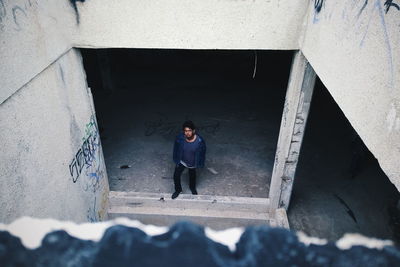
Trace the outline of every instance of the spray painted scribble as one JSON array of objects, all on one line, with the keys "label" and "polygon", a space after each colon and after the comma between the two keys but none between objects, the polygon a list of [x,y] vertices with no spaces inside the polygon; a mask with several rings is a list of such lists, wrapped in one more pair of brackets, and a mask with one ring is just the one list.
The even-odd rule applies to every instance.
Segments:
[{"label": "spray painted scribble", "polygon": [[87,211],[87,216],[86,216],[88,221],[91,222],[97,222],[99,221],[98,217],[96,213],[97,209],[96,208],[96,204],[97,200],[96,195],[94,198],[93,205],[89,206],[89,209]]},{"label": "spray painted scribble", "polygon": [[[363,37],[360,43],[360,46],[363,46],[364,41],[368,32],[369,27],[373,17],[376,13],[378,15],[384,38],[384,42],[386,47],[386,51],[389,68],[390,72],[389,73],[390,76],[389,81],[391,87],[393,88],[394,86],[394,73],[393,58],[392,47],[389,35],[387,28],[385,19],[384,14],[384,10],[382,6],[382,4],[380,0],[376,0],[373,7],[372,11],[368,20],[368,23]],[[386,0],[385,5],[387,6],[386,13],[390,7],[386,5],[387,2],[393,2],[391,1],[387,1]]]},{"label": "spray painted scribble", "polygon": [[382,32],[382,43],[384,48],[388,64],[388,82],[390,87],[394,89],[394,79],[395,73],[394,69],[392,45],[386,23],[385,13],[386,15],[391,7],[400,11],[400,6],[395,2],[400,0],[375,0],[371,1],[365,0],[360,0],[356,1],[354,0],[345,2],[340,10],[334,10],[335,6],[333,2],[331,6],[327,6],[325,1],[321,0],[314,0],[314,9],[313,22],[314,24],[319,23],[320,19],[330,20],[331,16],[325,14],[323,17],[323,9],[330,9],[330,12],[340,13],[344,24],[343,28],[344,30],[342,36],[344,38],[352,38],[357,37],[359,44],[359,48],[363,47],[369,32],[370,25],[377,22]]},{"label": "spray painted scribble", "polygon": [[321,10],[323,6],[324,0],[314,0],[314,7],[316,12],[319,13]]},{"label": "spray painted scribble", "polygon": [[33,5],[38,3],[36,1],[28,0],[24,1],[23,3],[11,5],[6,6],[6,4],[4,4],[4,0],[0,0],[0,30],[3,31],[5,26],[4,27],[4,23],[7,19],[8,14],[9,15],[13,17],[11,18],[14,23],[14,30],[18,31],[22,30],[21,20],[26,19],[28,16],[29,10]]},{"label": "spray painted scribble", "polygon": [[79,24],[80,19],[79,12],[77,6],[77,2],[81,2],[83,3],[86,1],[84,0],[69,0],[75,12],[76,16],[77,23]]},{"label": "spray painted scribble", "polygon": [[76,183],[83,172],[86,178],[83,182],[83,187],[84,191],[91,191],[95,192],[99,189],[100,185],[100,181],[105,175],[102,165],[101,145],[100,140],[98,129],[95,119],[94,115],[92,115],[90,121],[85,128],[85,135],[82,139],[83,141],[82,145],[76,154],[69,166],[69,169],[73,182]]},{"label": "spray painted scribble", "polygon": [[12,11],[14,22],[17,27],[16,29],[17,31],[21,30],[21,27],[18,21],[18,17],[20,13],[21,14],[25,16],[26,18],[27,16],[27,15],[25,11],[25,10],[18,6],[14,6],[12,9]]},{"label": "spray painted scribble", "polygon": [[400,6],[392,0],[386,0],[384,4],[385,8],[385,13],[387,14],[391,7],[393,7],[397,9],[398,10],[400,10]]},{"label": "spray painted scribble", "polygon": [[357,15],[357,19],[360,17],[368,3],[368,0],[365,0],[364,3],[360,9]]},{"label": "spray painted scribble", "polygon": [[319,20],[318,16],[322,9],[324,5],[324,0],[314,0],[314,10],[313,19],[313,23],[316,24]]}]

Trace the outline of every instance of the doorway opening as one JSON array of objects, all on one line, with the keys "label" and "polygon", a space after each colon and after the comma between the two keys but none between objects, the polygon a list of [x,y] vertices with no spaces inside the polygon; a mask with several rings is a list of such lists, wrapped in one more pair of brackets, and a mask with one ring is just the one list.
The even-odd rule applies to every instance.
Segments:
[{"label": "doorway opening", "polygon": [[[210,50],[134,49],[81,49],[89,86],[92,90],[111,190],[157,193],[173,192],[173,178],[174,164],[172,160],[172,150],[175,137],[181,130],[182,123],[189,118],[197,125],[198,133],[207,141],[206,167],[198,172],[197,190],[200,195],[230,196],[268,198],[269,188],[293,51]],[[185,171],[182,176],[183,193],[190,193],[188,182],[188,175]]]},{"label": "doorway opening", "polygon": [[291,202],[288,212],[288,218],[292,229],[303,231],[309,235],[324,238],[333,241],[350,232],[360,233],[367,236],[400,241],[400,217],[399,206],[400,194],[379,166],[378,162],[362,141],[328,91],[318,78],[314,90],[313,98],[295,178]]}]

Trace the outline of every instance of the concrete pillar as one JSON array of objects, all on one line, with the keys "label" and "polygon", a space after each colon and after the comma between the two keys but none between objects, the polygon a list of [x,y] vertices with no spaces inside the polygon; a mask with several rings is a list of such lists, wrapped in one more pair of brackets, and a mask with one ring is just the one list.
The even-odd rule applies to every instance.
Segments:
[{"label": "concrete pillar", "polygon": [[98,64],[101,73],[102,85],[103,89],[107,92],[112,92],[113,90],[113,83],[111,74],[111,70],[109,56],[107,50],[103,49],[96,49]]},{"label": "concrete pillar", "polygon": [[313,69],[304,56],[301,51],[296,51],[293,59],[288,86],[285,101],[277,147],[269,194],[271,211],[272,212],[278,208],[288,208],[296,169],[296,168],[310,106],[316,75]]}]

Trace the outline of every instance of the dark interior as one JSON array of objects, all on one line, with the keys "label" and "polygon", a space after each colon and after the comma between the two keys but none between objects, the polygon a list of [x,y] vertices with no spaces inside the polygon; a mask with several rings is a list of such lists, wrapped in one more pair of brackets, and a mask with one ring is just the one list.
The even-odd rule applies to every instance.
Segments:
[{"label": "dark interior", "polygon": [[[101,50],[81,49],[89,86],[92,90],[111,190],[147,192],[173,192],[173,175],[172,149],[174,138],[181,130],[181,125],[185,119],[193,120],[207,144],[206,167],[198,173],[197,187],[199,194],[253,197],[268,197],[269,187],[293,51],[258,51],[135,49],[111,49]],[[399,193],[381,169],[377,161],[356,133],[322,82],[317,79],[294,184],[291,202],[288,213],[290,225],[293,230],[301,230],[308,234],[334,240],[340,238],[345,232],[356,232],[371,236],[399,240],[400,216],[398,210]],[[182,180],[184,194],[189,192],[187,174],[183,173]]]}]

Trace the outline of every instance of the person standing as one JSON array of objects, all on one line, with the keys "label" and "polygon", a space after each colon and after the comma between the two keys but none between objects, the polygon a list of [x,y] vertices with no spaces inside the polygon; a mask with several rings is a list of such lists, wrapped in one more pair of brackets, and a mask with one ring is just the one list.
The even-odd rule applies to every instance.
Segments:
[{"label": "person standing", "polygon": [[174,181],[175,191],[172,195],[172,199],[177,198],[182,191],[181,182],[181,175],[183,171],[187,168],[189,173],[189,186],[191,191],[193,195],[197,195],[196,184],[196,168],[203,168],[205,160],[206,146],[204,139],[200,135],[196,133],[196,129],[194,123],[191,121],[185,121],[182,126],[183,132],[178,135],[175,140],[173,152],[173,160],[176,165],[174,173]]}]

